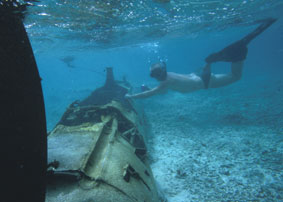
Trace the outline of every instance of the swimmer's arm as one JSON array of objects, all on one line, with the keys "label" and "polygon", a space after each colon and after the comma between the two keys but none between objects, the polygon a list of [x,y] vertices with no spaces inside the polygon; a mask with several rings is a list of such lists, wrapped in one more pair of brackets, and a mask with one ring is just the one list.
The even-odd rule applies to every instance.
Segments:
[{"label": "swimmer's arm", "polygon": [[127,95],[126,97],[131,98],[146,98],[162,93],[165,89],[165,85],[162,85],[162,84],[154,88],[147,91],[144,91],[144,92],[131,95]]}]

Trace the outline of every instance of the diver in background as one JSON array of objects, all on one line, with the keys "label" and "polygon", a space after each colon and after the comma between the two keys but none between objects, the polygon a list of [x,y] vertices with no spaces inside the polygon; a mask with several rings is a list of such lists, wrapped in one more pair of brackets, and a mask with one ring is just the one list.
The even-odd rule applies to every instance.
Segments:
[{"label": "diver in background", "polygon": [[[166,68],[166,64],[164,62],[153,64],[150,69],[150,76],[158,80],[160,83],[157,87],[150,89],[140,93],[131,95],[127,94],[126,97],[129,98],[146,98],[155,95],[159,94],[164,93],[168,90],[172,90],[177,91],[183,93],[187,93],[202,89],[213,88],[217,88],[221,87],[226,86],[240,80],[242,74],[243,64],[248,52],[247,46],[251,40],[260,34],[271,25],[277,20],[277,19],[269,18],[262,21],[261,25],[252,32],[240,40],[226,47],[220,51],[212,54],[208,56],[205,60],[207,64],[204,67],[201,75],[193,73],[189,74],[180,74],[172,72],[167,72]],[[211,74],[211,63],[220,62],[231,62],[231,73],[227,74]]]}]

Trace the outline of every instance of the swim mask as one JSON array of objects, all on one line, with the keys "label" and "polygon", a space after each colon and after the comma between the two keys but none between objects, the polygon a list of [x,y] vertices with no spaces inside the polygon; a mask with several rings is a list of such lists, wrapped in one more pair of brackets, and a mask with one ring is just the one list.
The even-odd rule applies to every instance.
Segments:
[{"label": "swim mask", "polygon": [[160,62],[160,63],[153,64],[151,67],[150,72],[150,76],[157,79],[157,80],[162,81],[166,80],[167,76],[166,64],[164,62]]}]

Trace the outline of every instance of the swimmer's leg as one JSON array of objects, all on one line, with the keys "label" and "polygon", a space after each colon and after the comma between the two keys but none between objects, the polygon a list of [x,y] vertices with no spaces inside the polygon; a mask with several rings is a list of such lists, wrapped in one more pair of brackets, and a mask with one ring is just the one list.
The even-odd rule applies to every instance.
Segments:
[{"label": "swimmer's leg", "polygon": [[209,88],[217,88],[226,86],[231,84],[241,79],[243,66],[244,62],[242,61],[237,62],[231,63],[231,73],[225,74],[211,74],[211,76],[209,84]]},{"label": "swimmer's leg", "polygon": [[211,64],[209,63],[207,63],[205,67],[204,67],[200,76],[204,84],[205,89],[206,89],[208,88],[211,76]]},{"label": "swimmer's leg", "polygon": [[242,76],[242,72],[244,63],[244,61],[240,61],[232,63],[231,64],[231,74],[234,80],[236,81],[240,80]]},{"label": "swimmer's leg", "polygon": [[266,29],[274,23],[277,19],[271,18],[267,18],[269,19],[261,20],[262,24],[258,27],[252,32],[240,40],[235,42],[232,44],[226,47],[222,50],[216,53],[213,53],[206,58],[205,60],[207,63],[220,62],[220,61],[225,62],[236,62],[245,60],[248,51],[247,46],[251,40],[252,40],[260,34]]},{"label": "swimmer's leg", "polygon": [[235,82],[241,79],[244,61],[238,61],[240,62],[235,62],[231,63],[231,72],[228,74],[212,74],[211,71],[211,67],[210,63],[206,64],[206,65],[203,69],[203,71],[201,75],[200,76],[204,84],[204,88],[206,89],[211,88],[217,88],[221,87],[226,86]]}]

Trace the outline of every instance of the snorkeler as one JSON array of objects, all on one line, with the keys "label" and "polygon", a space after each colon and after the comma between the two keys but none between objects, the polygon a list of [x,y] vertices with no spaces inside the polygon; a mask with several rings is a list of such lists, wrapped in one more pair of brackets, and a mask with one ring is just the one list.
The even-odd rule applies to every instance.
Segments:
[{"label": "snorkeler", "polygon": [[[247,46],[251,40],[260,34],[277,20],[273,18],[269,18],[261,21],[261,25],[252,32],[240,40],[237,41],[218,52],[210,54],[205,60],[206,64],[202,71],[203,72],[199,75],[195,73],[187,74],[180,74],[172,72],[167,72],[166,68],[166,64],[164,62],[153,64],[150,69],[150,76],[154,78],[161,83],[156,87],[143,92],[131,95],[127,94],[126,97],[129,98],[145,98],[166,92],[168,90],[172,90],[184,93],[192,92],[197,90],[211,88],[217,88],[221,87],[226,86],[240,80],[242,74],[243,64],[248,52]],[[231,62],[231,73],[227,74],[211,74],[211,64],[216,62]]]}]

